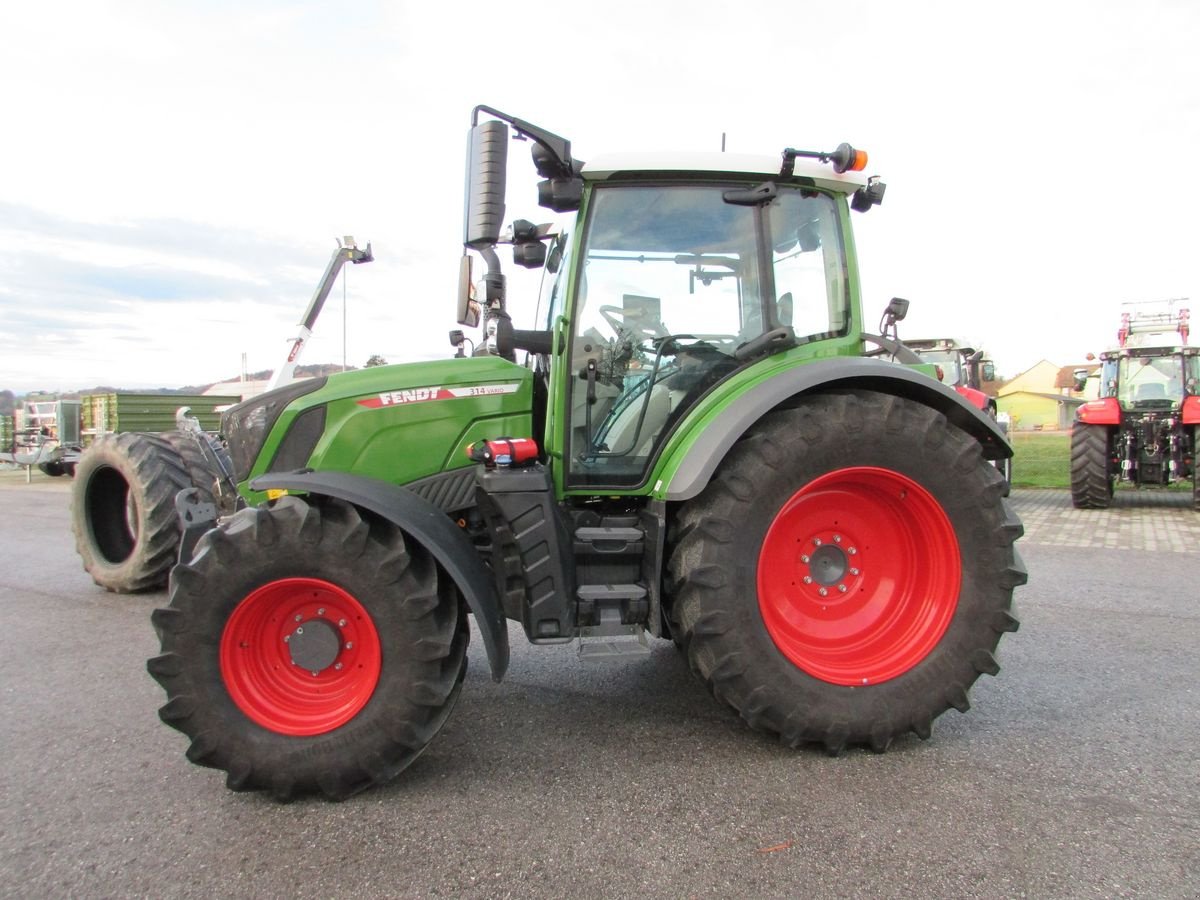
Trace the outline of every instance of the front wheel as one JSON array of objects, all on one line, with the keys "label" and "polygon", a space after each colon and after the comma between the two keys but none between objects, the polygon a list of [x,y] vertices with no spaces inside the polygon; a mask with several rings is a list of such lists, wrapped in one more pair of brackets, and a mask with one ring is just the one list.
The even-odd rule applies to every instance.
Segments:
[{"label": "front wheel", "polygon": [[767,415],[734,447],[707,489],[680,511],[671,560],[671,619],[678,622],[690,665],[718,697],[733,706],[752,727],[779,735],[785,743],[819,742],[832,752],[860,743],[882,751],[901,733],[929,736],[932,720],[950,707],[968,709],[967,691],[980,674],[999,671],[993,653],[1002,634],[1018,627],[1011,609],[1012,589],[1025,581],[1025,571],[1012,545],[1023,529],[1006,503],[1007,484],[981,454],[978,444],[931,409],[904,399],[862,391],[807,397],[803,406]]},{"label": "front wheel", "polygon": [[159,717],[192,739],[187,754],[191,762],[227,771],[227,785],[234,790],[266,789],[279,799],[316,791],[338,800],[394,777],[420,754],[444,723],[460,691],[467,664],[468,624],[456,587],[426,550],[388,523],[366,520],[349,504],[283,497],[271,508],[245,509],[200,540],[193,560],[172,570],[170,605],[154,613],[163,653],[148,662],[149,671],[168,693]]}]

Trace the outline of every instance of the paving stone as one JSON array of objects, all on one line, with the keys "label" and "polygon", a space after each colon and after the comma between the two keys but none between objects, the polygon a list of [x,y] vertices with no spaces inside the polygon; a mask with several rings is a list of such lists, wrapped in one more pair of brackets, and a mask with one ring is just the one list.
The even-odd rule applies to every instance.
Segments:
[{"label": "paving stone", "polygon": [[1194,511],[1191,491],[1118,489],[1108,510],[1082,510],[1073,508],[1069,490],[1012,490],[1011,500],[1024,525],[1025,534],[1020,543],[1118,550],[1127,549],[1187,553],[1200,552],[1200,512]]}]

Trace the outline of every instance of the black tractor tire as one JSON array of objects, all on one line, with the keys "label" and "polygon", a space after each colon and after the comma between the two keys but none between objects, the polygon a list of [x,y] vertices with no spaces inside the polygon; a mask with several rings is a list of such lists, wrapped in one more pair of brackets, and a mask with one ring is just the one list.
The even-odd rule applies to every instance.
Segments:
[{"label": "black tractor tire", "polygon": [[1200,426],[1194,426],[1193,430],[1192,457],[1193,499],[1193,506],[1196,511],[1200,513]]},{"label": "black tractor tire", "polygon": [[1111,467],[1109,444],[1109,426],[1075,423],[1071,435],[1070,460],[1071,493],[1074,507],[1081,509],[1103,509],[1109,507],[1114,491],[1114,474]]},{"label": "black tractor tire", "polygon": [[237,503],[236,489],[229,483],[212,453],[201,447],[201,442],[207,441],[207,437],[182,431],[170,431],[161,435],[180,456],[192,486],[199,488],[205,501],[212,497],[221,515],[228,515],[236,511]]},{"label": "black tractor tire", "polygon": [[72,490],[72,529],[83,566],[97,585],[115,593],[129,593],[160,589],[166,584],[170,567],[174,564],[181,532],[173,499],[182,488],[199,487],[203,501],[212,502],[210,477],[202,477],[198,485],[187,463],[166,435],[133,432],[99,437],[80,457]]},{"label": "black tractor tire", "polygon": [[168,701],[159,711],[162,720],[192,739],[186,756],[195,764],[225,770],[230,790],[268,790],[278,801],[317,792],[338,800],[395,777],[419,755],[444,724],[460,692],[467,664],[468,619],[457,587],[426,550],[388,522],[364,518],[356,508],[340,501],[284,496],[272,506],[245,509],[202,537],[191,561],[172,571],[169,607],[156,610],[152,618],[161,639],[161,654],[148,662],[149,673],[166,689]]},{"label": "black tractor tire", "polygon": [[60,461],[50,461],[52,462],[38,463],[39,470],[50,477],[60,477],[67,474],[67,467]]},{"label": "black tractor tire", "polygon": [[883,753],[900,734],[930,737],[933,720],[950,707],[966,712],[969,689],[980,674],[1000,671],[994,653],[1002,633],[1018,629],[1011,592],[1028,577],[1013,544],[1023,530],[1006,499],[1009,488],[975,441],[929,407],[893,396],[858,390],[805,397],[802,405],[766,415],[734,446],[705,490],[681,509],[672,538],[669,585],[670,620],[678,623],[689,664],[717,698],[731,705],[752,728],[777,735],[785,745],[820,744],[831,754],[859,744]]}]

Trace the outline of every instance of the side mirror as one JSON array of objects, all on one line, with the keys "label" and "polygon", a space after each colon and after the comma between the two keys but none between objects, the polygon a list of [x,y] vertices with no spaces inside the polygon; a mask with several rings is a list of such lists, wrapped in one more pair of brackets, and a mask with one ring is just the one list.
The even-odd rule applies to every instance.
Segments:
[{"label": "side mirror", "polygon": [[498,241],[504,219],[509,129],[504,121],[491,119],[472,126],[469,137],[467,179],[464,220],[464,246],[479,249],[493,245]]},{"label": "side mirror", "polygon": [[981,377],[982,381],[989,382],[996,380],[996,376],[994,362],[991,360],[983,360],[981,368]]},{"label": "side mirror", "polygon": [[460,262],[456,320],[459,324],[473,328],[479,324],[481,309],[479,302],[473,297],[475,291],[472,276],[472,257],[464,252]]},{"label": "side mirror", "polygon": [[1086,385],[1088,374],[1087,370],[1081,368],[1073,371],[1073,390],[1077,392],[1083,391]]}]

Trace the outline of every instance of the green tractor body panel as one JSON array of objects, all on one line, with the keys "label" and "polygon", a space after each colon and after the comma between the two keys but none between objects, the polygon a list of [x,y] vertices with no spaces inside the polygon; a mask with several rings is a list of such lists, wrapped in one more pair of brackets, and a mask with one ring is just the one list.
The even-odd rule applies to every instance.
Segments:
[{"label": "green tractor body panel", "polygon": [[[249,472],[237,472],[240,492],[251,505],[266,500],[266,494],[249,489],[248,481],[263,474],[309,468],[321,471],[346,472],[402,485],[443,472],[472,466],[465,449],[478,439],[531,434],[532,372],[494,356],[375,367],[331,376],[322,387],[293,401],[279,414]],[[323,409],[323,430],[312,430],[315,443],[301,462],[296,454],[286,452],[289,441],[302,441],[304,437],[288,437],[302,431],[306,415],[317,422]]]}]

